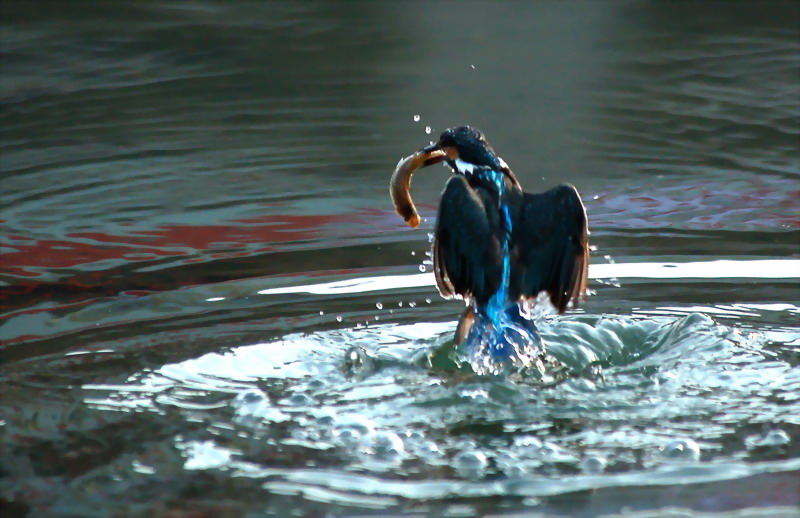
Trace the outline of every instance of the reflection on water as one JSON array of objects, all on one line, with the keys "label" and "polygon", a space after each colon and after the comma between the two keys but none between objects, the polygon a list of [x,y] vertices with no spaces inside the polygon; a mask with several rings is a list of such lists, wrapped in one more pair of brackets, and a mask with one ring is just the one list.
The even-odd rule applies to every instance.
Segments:
[{"label": "reflection on water", "polygon": [[[783,516],[796,513],[800,467],[799,280],[800,9],[791,2],[724,2],[469,4],[447,6],[372,3],[232,4],[189,3],[2,2],[0,101],[0,254],[0,384],[0,503],[13,515],[290,515],[416,514],[438,516],[532,513],[571,516],[659,512],[661,508]],[[528,191],[538,191],[565,180],[576,184],[586,200],[592,234],[591,296],[587,304],[561,318],[542,310],[536,320],[549,354],[541,370],[477,377],[453,350],[451,339],[460,304],[441,301],[433,288],[427,238],[447,169],[431,168],[414,178],[423,231],[408,230],[393,212],[386,188],[398,156],[447,127],[464,123],[483,128]]]}]

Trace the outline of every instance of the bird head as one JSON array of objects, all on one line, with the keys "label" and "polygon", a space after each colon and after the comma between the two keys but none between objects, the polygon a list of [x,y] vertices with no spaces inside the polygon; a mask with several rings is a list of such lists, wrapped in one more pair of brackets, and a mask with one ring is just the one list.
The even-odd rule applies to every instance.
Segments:
[{"label": "bird head", "polygon": [[420,220],[410,196],[410,187],[411,177],[416,169],[445,161],[456,174],[468,175],[479,169],[489,169],[503,174],[512,185],[519,187],[517,179],[502,159],[496,155],[493,149],[486,140],[482,132],[469,126],[461,126],[445,130],[440,136],[438,141],[420,150],[399,162],[392,177],[390,191],[396,210],[410,226],[416,227]]},{"label": "bird head", "polygon": [[423,150],[444,150],[448,164],[455,172],[463,174],[470,172],[477,168],[488,168],[500,172],[508,169],[505,163],[496,154],[481,131],[469,126],[454,127],[444,131],[437,142]]},{"label": "bird head", "polygon": [[461,126],[445,130],[440,136],[437,142],[420,150],[416,154],[421,168],[444,160],[456,174],[470,174],[477,170],[488,169],[502,173],[513,185],[518,185],[518,181],[505,162],[497,155],[480,130],[469,126]]}]

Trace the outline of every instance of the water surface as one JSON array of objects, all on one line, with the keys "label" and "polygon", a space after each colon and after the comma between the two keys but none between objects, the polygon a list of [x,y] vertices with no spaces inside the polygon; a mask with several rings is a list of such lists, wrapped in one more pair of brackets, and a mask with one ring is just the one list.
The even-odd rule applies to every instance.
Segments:
[{"label": "water surface", "polygon": [[[686,513],[793,515],[800,504],[800,246],[800,10],[791,2],[615,3],[325,3],[2,3],[0,102],[2,300],[0,364],[0,496],[13,515],[103,516],[195,513],[219,516],[264,515],[612,515],[625,509],[649,517],[672,506]],[[549,356],[543,369],[500,377],[477,376],[449,354],[460,304],[439,299],[430,273],[428,237],[447,170],[436,166],[416,174],[413,193],[424,219],[421,230],[406,229],[389,204],[388,179],[397,160],[426,144],[445,128],[466,122],[482,129],[527,190],[538,191],[568,180],[584,195],[592,233],[591,298],[565,316],[537,315]]]}]

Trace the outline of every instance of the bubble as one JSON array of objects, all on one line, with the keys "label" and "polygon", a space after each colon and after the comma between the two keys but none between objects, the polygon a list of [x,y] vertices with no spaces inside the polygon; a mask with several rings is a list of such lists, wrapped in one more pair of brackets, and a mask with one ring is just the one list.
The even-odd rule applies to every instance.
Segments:
[{"label": "bubble", "polygon": [[378,310],[382,310],[383,308],[383,304],[381,302],[377,302],[375,305]]},{"label": "bubble", "polygon": [[661,454],[663,458],[673,460],[678,460],[695,461],[700,459],[700,447],[693,439],[689,438],[679,439],[670,440],[659,448]]},{"label": "bubble", "polygon": [[415,114],[413,117],[414,122],[419,122],[421,118],[419,114]]},{"label": "bubble", "polygon": [[418,430],[413,429],[409,429],[404,433],[405,437],[414,442],[422,442],[425,438],[425,434]]},{"label": "bubble", "polygon": [[455,469],[467,478],[479,478],[488,466],[489,462],[485,454],[479,451],[461,451],[453,459],[452,464]]},{"label": "bubble", "polygon": [[320,316],[324,315],[324,311],[320,310],[319,313]]},{"label": "bubble", "polygon": [[333,439],[339,444],[349,448],[357,448],[365,446],[368,442],[368,441],[365,435],[356,430],[349,428],[334,428],[332,435]]},{"label": "bubble", "polygon": [[787,433],[782,430],[778,429],[769,431],[764,438],[762,444],[772,446],[777,446],[787,444],[792,441],[791,440]]},{"label": "bubble", "polygon": [[324,429],[333,427],[335,421],[335,417],[331,414],[323,414],[315,418],[316,423],[319,427]]},{"label": "bubble", "polygon": [[372,442],[372,437],[375,433],[375,428],[372,422],[365,417],[357,414],[351,414],[349,415],[341,416],[337,418],[331,434],[334,440],[341,445],[353,448],[367,448]]},{"label": "bubble", "polygon": [[414,252],[413,250],[411,253],[412,256],[415,256],[416,254],[415,250]]},{"label": "bubble", "polygon": [[586,474],[594,474],[592,475],[600,474],[604,471],[607,465],[607,461],[601,456],[590,455],[584,458],[580,463],[580,469]]},{"label": "bubble", "polygon": [[322,440],[322,436],[321,431],[310,428],[304,428],[296,428],[291,431],[290,436],[294,439],[302,441],[311,442],[316,442]]},{"label": "bubble", "polygon": [[420,264],[418,268],[420,272],[423,272],[423,274],[426,270],[426,266],[424,264]]},{"label": "bubble", "polygon": [[233,406],[238,408],[244,406],[256,404],[261,402],[265,402],[269,403],[269,399],[265,393],[256,389],[241,391],[234,399],[232,403]]},{"label": "bubble", "polygon": [[425,132],[426,134],[430,134],[432,132],[432,128],[430,126],[426,126],[425,128]]},{"label": "bubble", "polygon": [[791,439],[785,431],[779,429],[775,429],[769,431],[762,435],[753,435],[746,438],[745,443],[748,449],[763,447],[773,447],[782,446],[790,443]]},{"label": "bubble", "polygon": [[273,407],[267,395],[263,392],[257,389],[251,389],[240,392],[233,400],[230,404],[234,410],[233,423],[250,427],[257,426],[265,422],[281,422],[287,420],[289,416]]},{"label": "bubble", "polygon": [[408,304],[409,307],[412,308],[416,307],[416,302],[414,301],[410,301]]},{"label": "bubble", "polygon": [[522,462],[518,456],[508,452],[502,452],[494,458],[495,463],[498,467],[500,469],[507,474],[512,474],[518,475],[522,474],[521,470],[516,469]]},{"label": "bubble", "polygon": [[308,383],[308,387],[313,390],[316,390],[324,388],[326,384],[324,380],[319,378],[312,378]]},{"label": "bubble", "polygon": [[543,445],[542,441],[535,437],[528,435],[523,436],[519,436],[514,439],[513,443],[516,448],[523,449],[534,449],[538,451]]},{"label": "bubble", "polygon": [[338,322],[342,322],[342,320],[343,320],[341,315],[340,315],[336,317],[336,321]]},{"label": "bubble", "polygon": [[379,457],[386,458],[392,458],[400,456],[405,453],[405,446],[403,441],[397,434],[386,431],[375,433],[373,439],[373,443],[369,452]]},{"label": "bubble", "polygon": [[554,444],[545,441],[539,449],[538,452],[542,459],[546,461],[556,461],[560,460],[563,454],[560,448]]},{"label": "bubble", "polygon": [[361,347],[357,346],[352,346],[346,351],[344,360],[343,369],[346,374],[362,376],[366,375],[374,371],[375,365],[374,359]]},{"label": "bubble", "polygon": [[429,304],[431,303],[431,299],[430,298],[426,298],[425,301],[428,305]]},{"label": "bubble", "polygon": [[291,406],[301,407],[302,406],[311,406],[314,404],[314,400],[311,397],[304,393],[295,393],[290,396],[286,401],[287,404]]}]

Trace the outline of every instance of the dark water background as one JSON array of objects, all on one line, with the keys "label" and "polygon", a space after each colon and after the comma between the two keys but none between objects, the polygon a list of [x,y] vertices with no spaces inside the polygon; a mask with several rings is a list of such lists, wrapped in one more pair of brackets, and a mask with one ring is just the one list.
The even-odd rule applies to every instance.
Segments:
[{"label": "dark water background", "polygon": [[[0,335],[0,504],[10,516],[210,516],[408,514],[451,517],[496,514],[592,516],[628,510],[636,516],[658,516],[667,507],[724,515],[796,515],[800,499],[800,13],[797,2],[549,2],[521,3],[297,2],[293,3],[156,2],[5,2],[0,5],[1,298]],[[436,167],[416,175],[412,191],[426,220],[419,231],[405,228],[390,206],[386,184],[397,160],[428,143],[444,128],[466,122],[482,129],[527,190],[538,191],[569,180],[585,198],[591,226],[593,295],[579,311],[539,322],[555,364],[543,375],[500,378],[473,376],[433,351],[449,342],[461,305],[440,300],[426,271],[427,236],[447,171]]]}]

